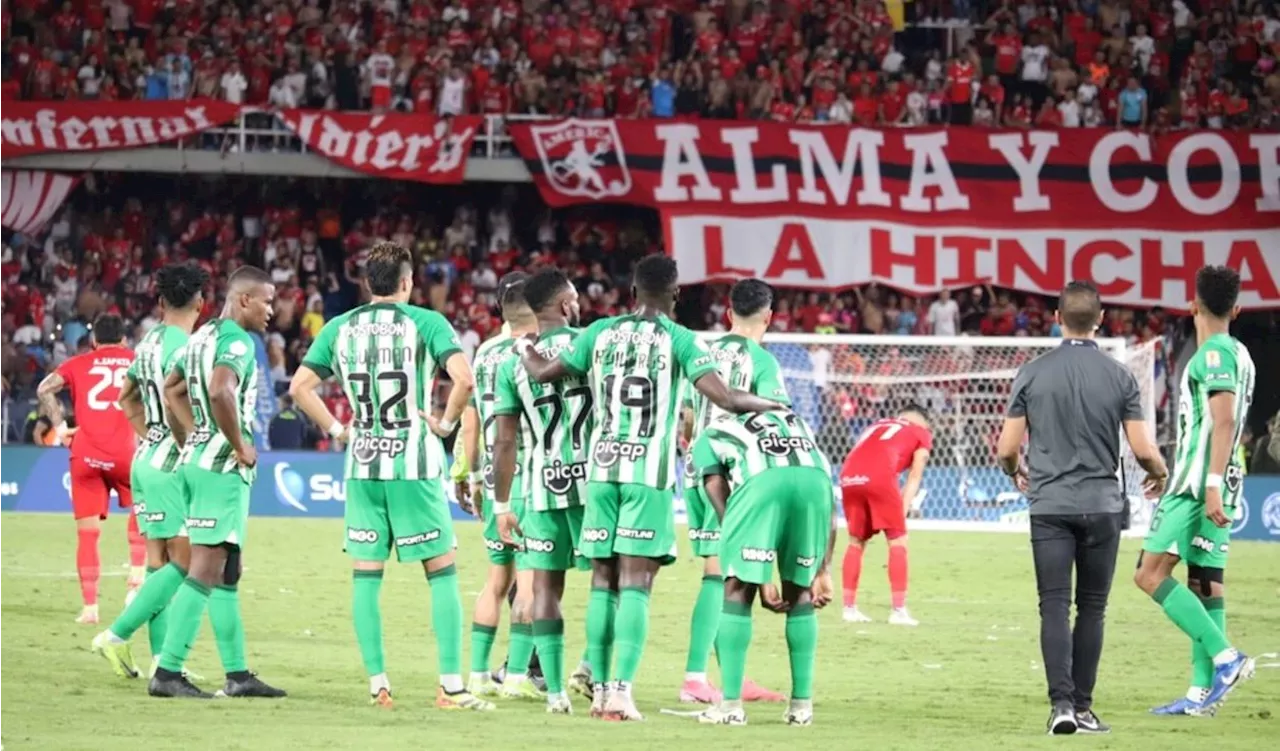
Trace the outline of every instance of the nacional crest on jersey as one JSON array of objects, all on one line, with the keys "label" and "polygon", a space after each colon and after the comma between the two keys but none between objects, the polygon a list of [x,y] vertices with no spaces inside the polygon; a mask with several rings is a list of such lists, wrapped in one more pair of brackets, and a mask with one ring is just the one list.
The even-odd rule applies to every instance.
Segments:
[{"label": "nacional crest on jersey", "polygon": [[631,189],[632,181],[616,124],[611,120],[584,120],[573,118],[549,125],[533,125],[530,130],[541,162],[543,173],[550,187],[565,196],[595,200],[624,197]]}]

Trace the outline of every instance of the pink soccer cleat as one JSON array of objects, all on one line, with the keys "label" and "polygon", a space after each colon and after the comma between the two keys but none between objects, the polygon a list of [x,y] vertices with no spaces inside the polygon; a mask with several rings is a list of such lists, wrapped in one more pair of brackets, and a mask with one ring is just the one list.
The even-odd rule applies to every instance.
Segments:
[{"label": "pink soccer cleat", "polygon": [[742,692],[742,700],[749,702],[782,702],[787,699],[780,693],[765,688],[757,684],[753,681],[749,679],[745,679],[743,683]]},{"label": "pink soccer cleat", "polygon": [[707,681],[686,680],[683,684],[679,694],[679,701],[683,703],[720,704],[723,694]]}]

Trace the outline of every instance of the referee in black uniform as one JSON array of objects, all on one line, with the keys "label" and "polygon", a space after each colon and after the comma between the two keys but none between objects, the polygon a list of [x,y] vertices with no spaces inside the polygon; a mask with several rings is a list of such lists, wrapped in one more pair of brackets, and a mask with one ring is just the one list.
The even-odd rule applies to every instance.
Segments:
[{"label": "referee in black uniform", "polygon": [[[1150,496],[1160,493],[1168,472],[1147,431],[1135,377],[1120,363],[1099,350],[1093,336],[1103,317],[1098,291],[1090,284],[1072,281],[1063,291],[1056,316],[1063,332],[1063,345],[1022,366],[1015,379],[997,452],[1000,465],[1028,497],[1032,547],[1039,598],[1041,647],[1052,708],[1047,728],[1051,734],[1104,733],[1110,730],[1092,711],[1092,695],[1102,648],[1104,615],[1115,568],[1121,532],[1127,521],[1127,503],[1119,480],[1121,428],[1147,477],[1144,488]],[[1076,574],[1076,618],[1074,631],[1070,624],[1072,568]],[[1028,437],[1025,465],[1019,459],[1024,436]]]}]

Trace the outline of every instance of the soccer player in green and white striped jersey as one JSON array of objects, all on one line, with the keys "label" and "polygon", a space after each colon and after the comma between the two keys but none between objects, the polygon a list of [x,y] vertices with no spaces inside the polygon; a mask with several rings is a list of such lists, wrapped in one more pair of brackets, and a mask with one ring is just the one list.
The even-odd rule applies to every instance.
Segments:
[{"label": "soccer player in green and white striped jersey", "polygon": [[[452,327],[440,313],[407,304],[413,287],[412,255],[405,247],[387,241],[371,247],[365,269],[372,301],[327,322],[309,349],[289,388],[299,408],[336,438],[349,436],[346,463],[345,546],[353,565],[353,621],[374,704],[391,707],[391,690],[384,663],[379,596],[385,563],[393,550],[401,562],[421,562],[431,589],[432,626],[437,640],[440,678],[436,707],[449,710],[492,710],[493,705],[466,692],[462,677],[463,606],[455,565],[455,535],[444,487],[446,455],[441,439],[453,433],[474,388],[474,375]],[[335,374],[353,407],[353,421],[346,427],[336,420],[315,392],[322,381]],[[441,420],[431,416],[431,383],[440,369],[447,371],[453,385]]]},{"label": "soccer player in green and white striped jersey", "polygon": [[[186,577],[190,562],[190,545],[186,530],[187,501],[177,469],[180,447],[169,426],[170,415],[162,397],[164,384],[197,321],[204,303],[203,290],[210,276],[194,262],[167,265],[157,272],[155,281],[163,320],[145,335],[135,348],[135,360],[128,372],[119,402],[140,440],[132,465],[131,486],[147,549],[147,578],[135,597],[109,627],[94,638],[91,649],[105,657],[119,676],[133,678],[139,674],[127,640],[144,624],[148,625],[154,669],[163,645],[168,605]],[[210,612],[221,615],[224,594],[221,590],[215,592]]]},{"label": "soccer player in green and white striped jersey", "polygon": [[[477,386],[463,418],[461,440],[463,461],[470,466],[480,466],[469,478],[471,492],[479,495],[477,506],[484,524],[483,537],[490,566],[486,582],[475,602],[471,632],[471,665],[468,691],[477,696],[505,695],[509,698],[542,698],[527,676],[533,645],[531,628],[532,574],[521,565],[516,545],[504,543],[499,536],[494,501],[493,447],[496,435],[496,378],[502,364],[518,359],[512,348],[514,338],[536,332],[536,322],[523,297],[523,287],[528,274],[512,271],[501,279],[498,286],[499,304],[504,322],[503,332],[481,344],[472,359]],[[515,585],[517,595],[512,599],[508,656],[502,684],[494,681],[489,662],[503,605]],[[511,501],[519,511],[523,505],[522,492],[518,488]]]},{"label": "soccer player in green and white striped jersey", "polygon": [[[718,628],[724,593],[723,579],[719,560],[720,534],[719,520],[701,492],[702,479],[694,470],[691,449],[687,454],[683,489],[688,518],[688,534],[694,554],[704,559],[704,571],[700,589],[692,614],[685,678],[679,694],[681,702],[717,703],[721,696],[707,679],[707,665]],[[737,282],[730,292],[731,330],[708,346],[720,376],[729,385],[789,406],[790,402],[777,359],[760,344],[772,318],[773,293],[768,284],[755,278]],[[701,394],[694,394],[689,446],[714,420],[729,416]],[[744,699],[748,701],[781,701],[783,697],[747,679],[744,683]]]},{"label": "soccer player in green and white striped jersey", "polygon": [[[571,377],[545,385],[532,380],[516,358],[502,363],[496,379],[494,464],[499,533],[510,544],[517,534],[523,538],[523,563],[532,573],[532,632],[547,682],[547,712],[572,713],[564,681],[564,624],[560,605],[568,569],[589,567],[579,552],[593,416],[593,395],[584,379]],[[568,349],[579,332],[574,328],[579,318],[578,292],[563,272],[554,268],[537,273],[524,284],[524,300],[536,319],[538,352],[549,359]],[[524,510],[520,514],[510,502],[514,485],[523,479]],[[517,469],[518,455],[523,455],[523,465]],[[575,675],[585,673],[581,664]]]},{"label": "soccer player in green and white striped jersey", "polygon": [[[182,671],[207,605],[213,620],[225,619],[225,627],[215,632],[227,679],[222,693],[228,696],[284,697],[285,692],[265,684],[247,669],[237,590],[250,501],[250,488],[256,473],[257,457],[251,430],[258,385],[254,343],[247,331],[264,332],[270,319],[275,290],[267,273],[257,267],[241,266],[229,276],[226,303],[220,318],[207,322],[189,338],[165,379],[164,397],[184,442],[178,462],[188,508],[186,524],[191,544],[191,563],[187,578],[172,601],[160,662],[147,690],[152,696],[211,698],[188,681]],[[210,599],[215,588],[225,593]]]},{"label": "soccer player in green and white striped jersey", "polygon": [[[783,718],[790,724],[806,725],[812,722],[813,673],[818,631],[815,608],[826,604],[810,590],[829,560],[832,536],[833,492],[831,466],[806,423],[787,409],[754,415],[738,415],[719,420],[703,431],[693,447],[694,461],[708,500],[721,520],[721,560],[725,577],[725,594],[717,641],[723,684],[724,701],[699,715],[701,723],[743,725],[742,690],[746,657],[752,635],[751,605],[759,589],[763,587],[762,601],[768,609],[787,613],[786,636],[792,675],[791,704]],[[781,598],[770,583],[775,565],[782,580]]]},{"label": "soccer player in green and white striped jersey", "polygon": [[[1225,634],[1224,579],[1232,520],[1240,494],[1245,469],[1237,462],[1239,445],[1253,394],[1256,372],[1247,348],[1229,334],[1230,321],[1238,314],[1239,273],[1225,266],[1208,266],[1196,273],[1196,296],[1190,307],[1196,330],[1198,348],[1183,372],[1179,396],[1177,447],[1172,481],[1153,515],[1134,582],[1160,605],[1167,616],[1192,640],[1193,679],[1186,697],[1152,711],[1160,715],[1213,714],[1231,689],[1254,673],[1254,661],[1234,649]],[[1179,559],[1187,563],[1188,581],[1186,587],[1171,577]]]},{"label": "soccer player in green and white striped jersey", "polygon": [[[595,414],[586,504],[580,545],[583,554],[592,559],[593,579],[587,617],[588,649],[594,683],[592,715],[615,719],[642,720],[630,692],[648,634],[650,588],[660,566],[674,561],[675,537],[672,508],[681,406],[690,383],[719,407],[734,413],[774,409],[777,403],[726,386],[705,348],[691,331],[671,320],[679,290],[676,262],[664,256],[649,256],[637,263],[632,291],[636,306],[632,314],[598,320],[575,338],[571,346],[552,360],[540,355],[528,339],[517,340],[524,367],[533,380],[544,384],[572,376],[585,379],[591,388]],[[617,676],[607,690],[616,643]]]}]

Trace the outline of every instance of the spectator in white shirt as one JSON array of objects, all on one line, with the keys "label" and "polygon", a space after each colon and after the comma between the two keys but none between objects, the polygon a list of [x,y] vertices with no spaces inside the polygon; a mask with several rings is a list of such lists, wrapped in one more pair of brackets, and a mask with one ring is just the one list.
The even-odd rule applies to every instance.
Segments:
[{"label": "spectator in white shirt", "polygon": [[1135,35],[1129,40],[1132,53],[1139,62],[1142,72],[1147,72],[1152,57],[1155,51],[1155,40],[1149,35],[1146,24],[1138,23],[1136,29]]},{"label": "spectator in white shirt", "polygon": [[1081,126],[1081,110],[1080,105],[1076,98],[1076,91],[1069,89],[1064,92],[1063,100],[1056,106],[1062,118],[1062,127],[1071,128],[1076,128]]},{"label": "spectator in white shirt", "polygon": [[844,92],[841,92],[829,109],[828,118],[831,122],[842,124],[848,124],[852,122],[852,103]]},{"label": "spectator in white shirt", "polygon": [[1047,84],[1049,70],[1050,50],[1041,40],[1038,35],[1032,35],[1032,43],[1023,48],[1021,55],[1022,64],[1021,79],[1023,83],[1024,93],[1031,97],[1034,106],[1038,107],[1048,93]]},{"label": "spectator in white shirt", "polygon": [[896,47],[891,47],[881,64],[881,70],[888,75],[896,75],[901,72],[905,60],[905,56]]},{"label": "spectator in white shirt", "polygon": [[233,60],[230,64],[227,71],[221,76],[220,85],[224,100],[233,104],[244,104],[244,95],[248,87],[247,81],[240,69],[239,62]]},{"label": "spectator in white shirt", "polygon": [[269,101],[272,106],[279,109],[292,109],[298,107],[298,102],[293,87],[290,86],[284,77],[280,77],[275,80],[272,85],[269,92]]},{"label": "spectator in white shirt", "polygon": [[949,290],[943,289],[940,293],[938,299],[931,304],[927,312],[927,321],[930,332],[936,336],[955,336],[959,328],[960,316],[958,304],[952,297]]}]

